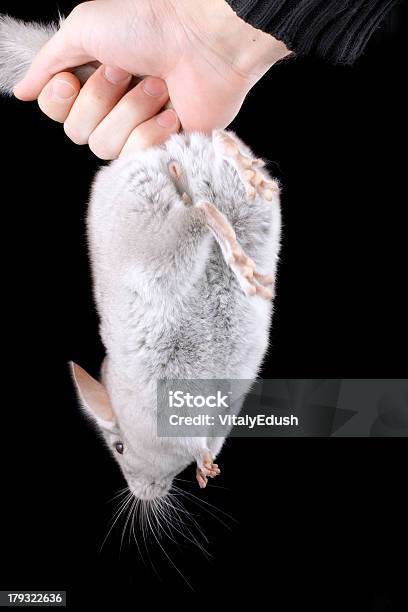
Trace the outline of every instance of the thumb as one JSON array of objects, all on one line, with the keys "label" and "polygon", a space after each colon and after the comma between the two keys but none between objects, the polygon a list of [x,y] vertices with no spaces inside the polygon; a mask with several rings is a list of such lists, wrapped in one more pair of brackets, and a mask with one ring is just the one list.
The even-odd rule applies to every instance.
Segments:
[{"label": "thumb", "polygon": [[32,62],[25,77],[15,87],[13,91],[14,95],[19,99],[25,101],[35,100],[39,95],[43,88],[54,75],[65,70],[79,66],[95,59],[83,47],[81,41],[81,31],[82,33],[81,21],[78,17],[78,11],[74,10],[70,15],[63,23],[61,27],[58,31],[39,51]]}]

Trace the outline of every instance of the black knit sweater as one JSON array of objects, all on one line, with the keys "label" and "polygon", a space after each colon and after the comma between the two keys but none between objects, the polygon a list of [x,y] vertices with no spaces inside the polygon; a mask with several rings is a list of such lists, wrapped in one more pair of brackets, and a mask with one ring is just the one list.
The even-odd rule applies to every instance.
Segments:
[{"label": "black knit sweater", "polygon": [[227,0],[236,13],[243,19],[255,27],[271,34],[283,42],[298,55],[313,53],[328,58],[331,62],[350,64],[361,54],[370,37],[378,28],[391,9],[397,4],[399,0]]}]

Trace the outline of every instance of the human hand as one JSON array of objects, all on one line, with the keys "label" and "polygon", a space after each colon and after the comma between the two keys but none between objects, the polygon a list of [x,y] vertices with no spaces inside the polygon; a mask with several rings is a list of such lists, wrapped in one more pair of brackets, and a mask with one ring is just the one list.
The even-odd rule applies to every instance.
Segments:
[{"label": "human hand", "polygon": [[[58,32],[38,53],[24,79],[15,87],[14,94],[21,100],[38,99],[41,109],[54,120],[63,122],[66,133],[77,144],[88,144],[94,153],[103,159],[113,159],[124,153],[162,142],[172,133],[181,129],[205,131],[226,127],[237,114],[248,91],[274,63],[289,53],[285,45],[269,35],[257,30],[237,17],[224,0],[94,0],[77,6],[67,18]],[[102,64],[81,88],[78,79],[66,70],[93,61]],[[151,75],[135,86],[130,87],[131,75]],[[170,97],[174,110],[161,110]]]}]

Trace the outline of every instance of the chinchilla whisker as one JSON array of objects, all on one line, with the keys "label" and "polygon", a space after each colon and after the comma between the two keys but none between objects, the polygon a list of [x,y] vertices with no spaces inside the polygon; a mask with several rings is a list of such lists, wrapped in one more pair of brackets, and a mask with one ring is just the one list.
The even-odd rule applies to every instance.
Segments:
[{"label": "chinchilla whisker", "polygon": [[142,531],[143,541],[144,547],[146,551],[149,562],[151,567],[160,580],[160,576],[153,562],[147,545],[146,536],[146,507],[144,501],[138,498],[135,508],[137,512],[139,524],[141,525]]},{"label": "chinchilla whisker", "polygon": [[[225,491],[229,491],[231,490],[230,488],[215,484],[210,478],[207,487],[213,488],[227,490]],[[190,480],[184,479],[177,477],[175,477],[174,480],[177,481],[190,484],[191,485],[193,484]]]},{"label": "chinchilla whisker", "polygon": [[135,498],[133,503],[132,506],[129,523],[128,545],[130,546],[132,534],[133,534],[135,541],[140,554],[140,551],[137,539],[134,530],[135,517],[136,515],[138,502],[139,502],[138,498]]},{"label": "chinchilla whisker", "polygon": [[121,514],[125,509],[131,501],[133,497],[133,496],[130,491],[129,493],[125,498],[125,499],[119,501],[118,503],[118,507],[113,515],[112,520],[114,521],[118,519]]},{"label": "chinchilla whisker", "polygon": [[132,496],[130,492],[129,493],[124,499],[118,501],[118,506],[113,514],[112,518],[111,519],[113,523],[118,519],[122,511],[124,510],[128,503],[130,503]]},{"label": "chinchilla whisker", "polygon": [[108,534],[106,535],[109,535],[110,531],[114,528],[115,524],[123,517],[127,509],[130,505],[132,501],[133,497],[133,496],[129,491],[129,495],[127,495],[125,499],[120,501],[117,509],[112,518],[112,524]]},{"label": "chinchilla whisker", "polygon": [[215,511],[223,515],[235,523],[237,523],[236,519],[208,502],[197,497],[191,493],[187,491],[183,491],[180,489],[176,488],[174,495],[178,495],[185,498],[194,503],[213,517],[230,530],[231,528],[230,526],[212,511],[208,509],[211,508]]},{"label": "chinchilla whisker", "polygon": [[146,548],[147,548],[146,527],[146,522],[147,524],[146,517],[146,509],[142,499],[139,507],[141,520],[141,524]]},{"label": "chinchilla whisker", "polygon": [[164,521],[164,525],[169,527],[171,530],[171,522],[165,503],[162,503],[162,500],[158,499],[154,501],[154,509],[156,516]]},{"label": "chinchilla whisker", "polygon": [[132,495],[133,499],[127,510],[126,517],[124,525],[122,532],[120,544],[120,551],[122,550],[123,542],[125,536],[128,523],[132,514],[132,511],[136,502],[135,498]]},{"label": "chinchilla whisker", "polygon": [[174,519],[178,521],[181,524],[183,524],[180,516],[179,515],[183,514],[191,518],[195,516],[200,516],[188,510],[179,502],[178,503],[176,511],[173,502],[178,501],[171,493],[166,497],[168,498],[163,498],[163,502],[170,510],[170,511],[174,510]]},{"label": "chinchilla whisker", "polygon": [[[198,528],[198,524],[194,517],[197,516],[185,508],[180,500],[178,500],[176,496],[171,492],[167,501],[167,506],[170,510],[174,512],[174,516],[176,517],[179,524],[183,527],[185,524],[186,520],[190,520],[193,524],[194,522]],[[181,515],[184,515],[184,520],[181,519]]]},{"label": "chinchilla whisker", "polygon": [[106,502],[106,503],[110,503],[119,498],[123,496],[128,492],[130,493],[129,487],[127,486],[122,489],[119,490],[116,495],[115,495]]},{"label": "chinchilla whisker", "polygon": [[152,500],[155,502],[152,506],[152,513],[155,519],[158,529],[158,534],[162,533],[170,540],[179,547],[181,547],[174,537],[172,533],[172,529],[175,529],[175,531],[178,531],[171,523],[165,515],[156,500]]},{"label": "chinchilla whisker", "polygon": [[149,503],[145,500],[140,500],[140,504],[139,506],[141,513],[141,522],[144,538],[145,548],[149,558],[152,568],[154,565],[151,559],[148,544],[149,539],[148,537],[151,533],[151,526],[149,522]]},{"label": "chinchilla whisker", "polygon": [[203,505],[202,506],[201,500],[193,499],[187,497],[186,495],[186,499],[192,503],[196,504],[198,508],[202,511],[207,513],[208,514],[226,528],[226,529],[231,530],[231,526],[216,514],[207,507]]},{"label": "chinchilla whisker", "polygon": [[139,543],[139,541],[136,535],[135,527],[136,517],[138,512],[138,508],[139,502],[141,500],[136,499],[136,502],[133,507],[133,511],[132,516],[130,533],[132,533],[140,556],[143,562],[144,563],[145,563]]},{"label": "chinchilla whisker", "polygon": [[[166,497],[161,499],[163,511],[165,508],[170,520],[172,521],[171,525],[174,530],[187,540],[198,548],[206,558],[212,557],[203,544],[198,538],[193,530],[195,530],[205,543],[209,542],[208,538],[206,537],[199,524],[195,519],[183,506],[181,502],[174,497],[170,492]],[[180,516],[181,512],[185,514],[185,520],[181,521]],[[177,524],[180,528],[180,529],[175,525]]]},{"label": "chinchilla whisker", "polygon": [[181,525],[181,522],[179,518],[176,514],[172,512],[172,507],[170,507],[168,503],[163,500],[159,500],[159,502],[157,505],[157,511],[171,531],[173,528],[177,530],[177,525]]},{"label": "chinchilla whisker", "polygon": [[185,522],[183,522],[175,509],[174,505],[170,504],[168,501],[163,499],[160,504],[158,511],[169,526],[171,532],[173,529],[179,533],[182,533],[182,531],[185,526]]},{"label": "chinchilla whisker", "polygon": [[[209,541],[202,530],[198,522],[197,522],[192,514],[185,510],[184,511],[191,523],[194,528],[195,528],[206,543],[209,543]],[[176,497],[172,497],[173,508],[174,508],[176,515],[182,510],[184,509],[180,501]],[[199,546],[206,555],[211,556],[202,544],[198,544]],[[185,522],[182,527],[186,528],[187,526]],[[196,540],[195,536],[191,536],[195,539]],[[188,533],[191,533],[190,529]]]},{"label": "chinchilla whisker", "polygon": [[143,504],[140,499],[140,503],[137,506],[137,511],[138,521],[140,525],[142,533],[142,536],[144,547],[148,554],[148,549],[146,540],[145,523],[144,508]]},{"label": "chinchilla whisker", "polygon": [[[136,498],[135,503],[133,507],[133,512],[131,522],[131,531],[133,535],[140,557],[145,567],[147,567],[146,560],[142,550],[141,545],[139,545],[139,541],[136,535],[135,524],[141,525],[142,507],[142,500]],[[146,542],[145,537],[144,529],[142,526],[142,536],[144,547],[147,553],[147,557],[150,563],[150,565],[156,575],[160,580],[160,576],[151,558]]]},{"label": "chinchilla whisker", "polygon": [[150,503],[150,510],[152,518],[155,522],[157,527],[157,532],[158,537],[166,536],[167,538],[171,540],[177,545],[179,544],[176,541],[173,536],[171,523],[166,518],[159,506],[159,499],[153,499]]},{"label": "chinchilla whisker", "polygon": [[207,486],[210,489],[214,489],[226,491],[231,491],[231,488],[216,484],[214,482],[210,481]]},{"label": "chinchilla whisker", "polygon": [[145,550],[146,550],[150,563],[153,567],[153,564],[150,557],[147,541],[146,526],[145,507],[141,499],[138,501],[140,502],[137,507],[138,513],[138,518],[139,522],[142,532],[142,536]]},{"label": "chinchilla whisker", "polygon": [[[141,527],[142,532],[142,536],[144,547],[146,551],[149,562],[151,567],[159,579],[160,575],[157,570],[152,560],[149,549],[147,544],[146,535],[146,527],[147,529],[146,520],[146,507],[144,502],[140,499],[137,500],[135,517],[138,516],[137,520]],[[142,557],[144,561],[144,557],[142,556]]]},{"label": "chinchilla whisker", "polygon": [[121,516],[124,511],[130,503],[133,497],[130,491],[129,494],[124,500],[119,501],[119,507],[114,514],[112,519],[112,523],[103,541],[100,550],[100,553],[115,525]]},{"label": "chinchilla whisker", "polygon": [[157,532],[159,537],[163,536],[162,535],[163,528],[161,523],[156,512],[156,500],[154,499],[150,501],[149,502],[149,511],[153,524],[153,520],[157,528]]},{"label": "chinchilla whisker", "polygon": [[146,516],[148,523],[150,527],[150,531],[159,547],[171,565],[177,572],[182,578],[188,587],[193,591],[194,591],[192,586],[171,558],[162,545],[159,538],[158,538],[154,529],[154,524],[153,526],[151,522],[148,513]]},{"label": "chinchilla whisker", "polygon": [[[191,531],[187,525],[180,522],[180,526],[185,530],[182,531],[176,527],[174,523],[170,522],[173,516],[168,510],[169,506],[162,505],[159,502],[156,507],[157,512],[161,515],[163,519],[169,527],[169,529],[175,531],[192,544],[198,547],[201,552],[207,557],[210,556],[208,552]],[[179,543],[171,536],[172,541],[180,547]],[[174,506],[170,506],[171,507],[177,512],[176,508]],[[203,535],[200,530],[199,529],[200,535]],[[168,512],[167,516],[165,512]],[[157,500],[160,502],[162,500]]]},{"label": "chinchilla whisker", "polygon": [[184,494],[188,496],[190,498],[192,498],[205,505],[210,507],[216,511],[220,512],[222,514],[227,518],[231,520],[237,524],[237,520],[231,515],[220,509],[214,505],[207,501],[198,497],[190,492],[182,489],[176,485],[173,484],[173,489],[175,490],[176,494]]}]

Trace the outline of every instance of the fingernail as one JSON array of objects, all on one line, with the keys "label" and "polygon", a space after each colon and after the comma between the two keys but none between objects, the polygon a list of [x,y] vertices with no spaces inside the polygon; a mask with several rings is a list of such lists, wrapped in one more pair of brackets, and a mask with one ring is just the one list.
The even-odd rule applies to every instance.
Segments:
[{"label": "fingernail", "polygon": [[153,97],[158,97],[164,94],[166,90],[166,85],[164,81],[160,79],[145,79],[143,82],[143,90],[149,95]]},{"label": "fingernail", "polygon": [[171,128],[176,126],[178,121],[176,113],[172,110],[168,109],[159,114],[156,119],[159,125],[166,128]]},{"label": "fingernail", "polygon": [[61,102],[65,102],[74,97],[76,91],[74,87],[68,82],[60,79],[54,79],[50,85],[50,98],[54,101]]},{"label": "fingernail", "polygon": [[131,76],[129,73],[121,69],[109,66],[104,66],[104,75],[107,81],[111,82],[113,84],[117,85],[125,82],[126,81],[130,80]]}]

